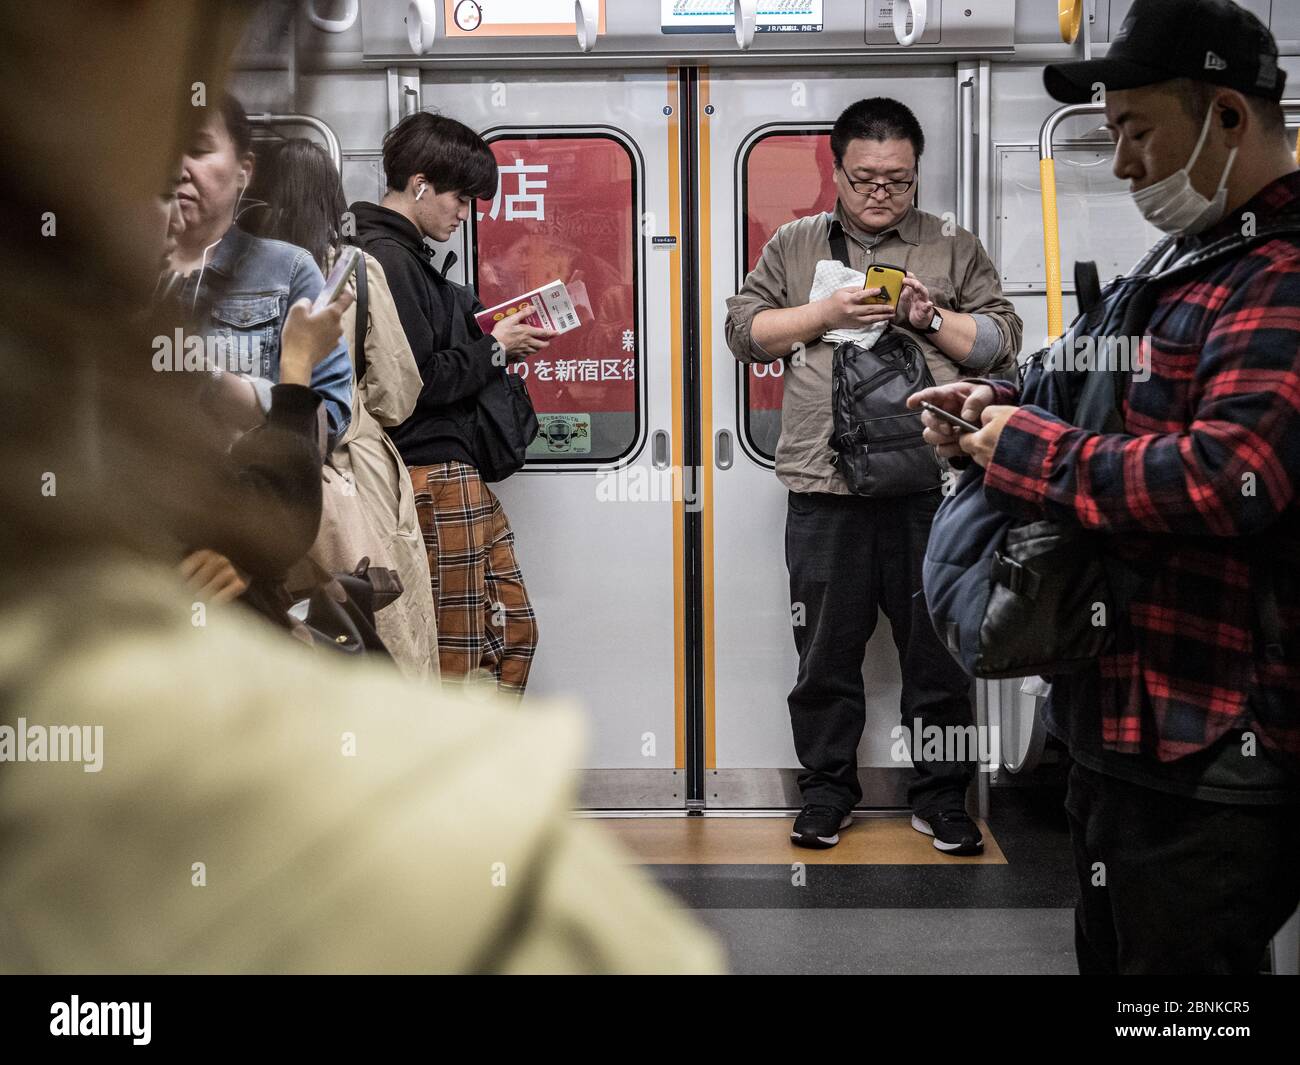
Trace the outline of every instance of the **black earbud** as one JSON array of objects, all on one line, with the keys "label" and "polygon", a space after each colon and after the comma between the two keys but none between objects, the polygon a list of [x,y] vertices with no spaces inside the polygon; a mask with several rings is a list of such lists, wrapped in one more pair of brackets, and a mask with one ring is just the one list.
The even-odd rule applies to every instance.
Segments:
[{"label": "black earbud", "polygon": [[1240,114],[1234,109],[1230,108],[1226,108],[1223,113],[1222,124],[1225,129],[1231,129],[1236,127],[1240,121]]}]

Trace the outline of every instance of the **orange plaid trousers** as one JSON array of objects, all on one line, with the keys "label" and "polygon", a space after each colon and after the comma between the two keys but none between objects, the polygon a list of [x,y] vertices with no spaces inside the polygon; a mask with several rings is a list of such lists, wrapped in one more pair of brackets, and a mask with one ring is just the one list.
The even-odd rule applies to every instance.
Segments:
[{"label": "orange plaid trousers", "polygon": [[474,467],[457,461],[407,468],[414,488],[415,506],[428,557],[437,622],[439,661],[444,684],[495,682],[497,691],[523,697],[538,637],[536,619],[515,554],[514,537],[502,505]]}]

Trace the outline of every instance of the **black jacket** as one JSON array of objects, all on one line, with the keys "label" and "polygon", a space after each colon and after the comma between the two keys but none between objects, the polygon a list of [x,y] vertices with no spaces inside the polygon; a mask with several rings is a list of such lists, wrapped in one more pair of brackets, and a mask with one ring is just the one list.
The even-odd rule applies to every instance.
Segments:
[{"label": "black jacket", "polygon": [[472,289],[445,279],[433,265],[431,248],[424,244],[416,227],[402,215],[374,203],[358,202],[350,208],[356,219],[358,244],[380,262],[423,382],[421,392],[410,418],[387,431],[408,467],[455,460],[476,466],[472,450],[476,397],[494,375],[505,374],[504,367],[492,364],[493,338],[482,333],[472,315],[483,309]]},{"label": "black jacket", "polygon": [[322,512],[322,438],[321,397],[307,386],[276,384],[271,388],[271,404],[265,424],[246,433],[231,449],[231,476],[238,481],[235,498],[243,497],[242,508],[263,518],[266,533],[257,540],[255,552],[248,543],[204,544],[225,555],[250,576],[249,586],[239,598],[242,603],[281,628],[291,628],[292,622],[288,610],[294,600],[284,580],[289,572],[310,550],[318,535]]},{"label": "black jacket", "polygon": [[238,491],[248,509],[267,517],[266,527],[275,534],[266,538],[261,558],[228,556],[254,577],[278,580],[311,549],[318,535],[322,513],[322,423],[319,417],[323,399],[308,386],[277,384],[271,388],[271,405],[264,424],[244,434],[231,448],[231,474],[239,483]]}]

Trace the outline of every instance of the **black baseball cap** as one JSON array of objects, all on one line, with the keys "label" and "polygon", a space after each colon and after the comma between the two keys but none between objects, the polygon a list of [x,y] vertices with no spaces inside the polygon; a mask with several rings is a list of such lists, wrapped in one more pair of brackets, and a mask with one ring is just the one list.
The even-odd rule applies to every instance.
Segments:
[{"label": "black baseball cap", "polygon": [[1230,0],[1136,0],[1111,42],[1106,58],[1046,66],[1044,73],[1045,90],[1055,99],[1069,104],[1092,101],[1096,83],[1110,90],[1134,89],[1182,77],[1232,88],[1246,94],[1277,101],[1282,97],[1287,74],[1278,66],[1278,48],[1272,34],[1253,14]]}]

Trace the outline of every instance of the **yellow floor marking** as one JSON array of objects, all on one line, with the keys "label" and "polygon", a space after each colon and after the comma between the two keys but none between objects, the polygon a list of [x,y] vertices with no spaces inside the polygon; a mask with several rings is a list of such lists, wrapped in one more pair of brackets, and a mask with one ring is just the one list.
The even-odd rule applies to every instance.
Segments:
[{"label": "yellow floor marking", "polygon": [[983,855],[966,857],[947,856],[934,848],[932,838],[912,829],[909,815],[858,817],[852,826],[840,831],[840,843],[831,849],[815,850],[796,846],[788,839],[794,817],[774,818],[687,817],[598,819],[600,824],[613,833],[639,864],[793,864],[880,865],[1007,864],[1005,857],[983,820],[979,822],[986,846]]}]

